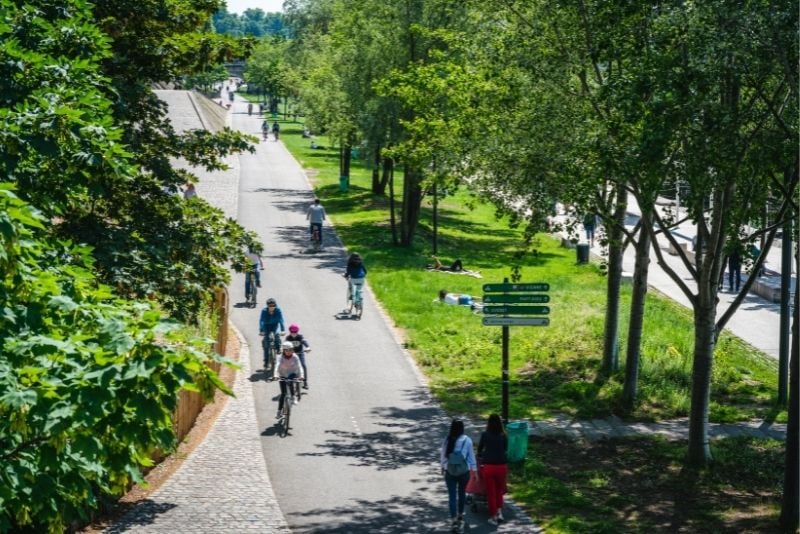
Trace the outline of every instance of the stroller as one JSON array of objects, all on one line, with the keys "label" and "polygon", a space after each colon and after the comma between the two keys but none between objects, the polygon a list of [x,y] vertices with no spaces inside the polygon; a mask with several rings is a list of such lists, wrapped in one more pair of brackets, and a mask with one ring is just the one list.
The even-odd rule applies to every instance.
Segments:
[{"label": "stroller", "polygon": [[[474,513],[476,513],[481,509],[488,511],[488,503],[486,495],[486,490],[484,480],[471,473],[470,475],[470,479],[465,489],[466,489],[467,496],[466,503],[470,506],[470,510]],[[502,493],[507,494],[507,486]],[[480,462],[478,466],[478,471],[480,471]]]},{"label": "stroller", "polygon": [[486,497],[485,485],[483,479],[480,478],[471,472],[470,479],[466,487],[467,498],[466,503],[470,506],[471,512],[476,513],[481,508],[488,509],[488,503]]}]

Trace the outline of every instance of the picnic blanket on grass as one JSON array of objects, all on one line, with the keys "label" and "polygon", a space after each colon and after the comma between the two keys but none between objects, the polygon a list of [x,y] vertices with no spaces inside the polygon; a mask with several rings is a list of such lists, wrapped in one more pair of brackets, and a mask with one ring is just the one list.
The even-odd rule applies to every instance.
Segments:
[{"label": "picnic blanket on grass", "polygon": [[461,275],[465,275],[470,276],[476,278],[482,278],[482,275],[477,271],[466,270],[456,271],[445,270],[435,269],[425,269],[431,272],[437,272],[446,274]]}]

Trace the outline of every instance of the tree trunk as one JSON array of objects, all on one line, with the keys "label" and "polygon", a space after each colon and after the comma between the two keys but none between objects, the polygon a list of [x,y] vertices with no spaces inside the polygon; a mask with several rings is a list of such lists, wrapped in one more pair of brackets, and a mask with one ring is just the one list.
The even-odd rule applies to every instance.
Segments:
[{"label": "tree trunk", "polygon": [[389,180],[390,176],[393,176],[394,166],[394,162],[392,158],[384,158],[382,163],[383,167],[381,179],[377,193],[381,195],[384,194],[387,185]]},{"label": "tree trunk", "polygon": [[374,152],[374,158],[373,163],[371,189],[373,194],[379,195],[383,193],[380,189],[380,182],[381,160],[381,147],[377,146]]},{"label": "tree trunk", "polygon": [[639,239],[636,245],[636,257],[632,291],[632,296],[626,358],[625,376],[622,399],[624,409],[629,412],[633,410],[637,394],[640,356],[641,341],[645,310],[646,295],[648,288],[648,279],[651,243],[650,236],[644,225],[651,223],[645,216],[642,220],[642,227],[639,233]]},{"label": "tree trunk", "polygon": [[717,336],[715,323],[716,319],[716,292],[706,289],[707,284],[701,283],[698,293],[698,301],[694,311],[695,343],[692,376],[688,453],[687,461],[690,466],[697,467],[705,467],[712,458],[708,436],[708,425],[711,376],[713,364],[713,357]]},{"label": "tree trunk", "polygon": [[350,143],[344,143],[340,150],[340,178],[344,176],[347,180],[348,185],[349,183],[350,170],[351,160],[351,147]]},{"label": "tree trunk", "polygon": [[620,293],[622,274],[623,243],[624,237],[623,229],[627,207],[627,193],[620,183],[615,193],[616,198],[614,211],[611,223],[606,225],[609,235],[609,247],[607,293],[607,299],[605,321],[603,362],[602,369],[605,374],[609,374],[618,369],[618,354],[619,350],[618,341]]},{"label": "tree trunk", "polygon": [[[794,302],[789,378],[789,401],[786,444],[785,445],[785,475],[780,523],[788,532],[795,532],[800,524],[800,345],[798,336],[800,332],[800,292],[796,286]],[[800,252],[795,257],[796,269],[800,269]],[[795,241],[800,232],[795,231]]]},{"label": "tree trunk", "polygon": [[432,215],[433,231],[433,254],[438,256],[438,203],[437,186],[434,182],[433,187],[433,211]]},{"label": "tree trunk", "polygon": [[420,211],[422,198],[421,179],[421,174],[419,170],[406,166],[404,176],[403,199],[401,213],[401,245],[405,247],[411,247],[418,222]]},{"label": "tree trunk", "polygon": [[394,175],[393,160],[387,157],[384,161],[384,175],[388,177],[389,197],[390,227],[391,228],[392,240],[394,246],[398,246],[399,244],[396,220],[396,216],[394,184]]}]

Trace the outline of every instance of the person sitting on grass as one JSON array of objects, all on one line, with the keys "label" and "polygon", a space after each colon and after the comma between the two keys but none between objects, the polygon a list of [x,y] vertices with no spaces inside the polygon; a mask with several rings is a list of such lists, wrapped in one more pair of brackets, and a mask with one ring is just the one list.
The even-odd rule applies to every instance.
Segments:
[{"label": "person sitting on grass", "polygon": [[432,256],[434,263],[432,264],[428,264],[427,268],[431,270],[436,270],[456,272],[460,272],[464,270],[463,265],[460,259],[456,259],[449,267],[443,265],[437,256]]}]

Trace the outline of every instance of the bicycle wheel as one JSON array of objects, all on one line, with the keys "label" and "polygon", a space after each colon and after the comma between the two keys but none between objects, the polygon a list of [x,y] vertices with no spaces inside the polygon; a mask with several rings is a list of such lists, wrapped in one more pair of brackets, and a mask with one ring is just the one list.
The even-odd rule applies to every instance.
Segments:
[{"label": "bicycle wheel", "polygon": [[287,395],[287,396],[284,400],[284,410],[283,419],[282,436],[285,437],[289,434],[289,428],[291,408],[291,404],[292,400],[291,395]]}]

